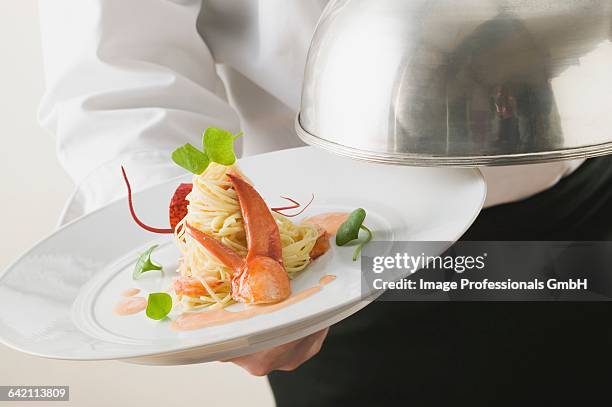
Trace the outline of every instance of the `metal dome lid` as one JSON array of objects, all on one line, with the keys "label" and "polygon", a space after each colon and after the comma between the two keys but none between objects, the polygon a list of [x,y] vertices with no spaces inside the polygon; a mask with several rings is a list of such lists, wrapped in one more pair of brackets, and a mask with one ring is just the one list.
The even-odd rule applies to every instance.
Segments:
[{"label": "metal dome lid", "polygon": [[374,161],[410,165],[466,166],[523,164],[612,154],[612,3],[608,0],[569,0],[564,2],[533,0],[438,0],[335,0],[325,9],[314,36],[306,66],[300,112],[296,120],[296,132],[306,142],[347,156]]}]

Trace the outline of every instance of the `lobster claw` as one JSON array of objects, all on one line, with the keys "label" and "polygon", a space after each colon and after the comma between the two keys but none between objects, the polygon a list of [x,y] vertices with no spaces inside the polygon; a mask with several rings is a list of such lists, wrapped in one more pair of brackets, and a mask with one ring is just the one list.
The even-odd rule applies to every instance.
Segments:
[{"label": "lobster claw", "polygon": [[243,269],[232,278],[232,295],[234,300],[252,304],[275,303],[283,300],[290,296],[291,290],[289,278],[282,262],[282,249],[279,230],[275,220],[264,200],[252,186],[241,178],[233,174],[228,174],[238,197],[244,221],[248,248],[248,252]]},{"label": "lobster claw", "polygon": [[243,258],[231,248],[214,238],[202,232],[189,224],[186,223],[187,233],[195,239],[214,256],[226,266],[232,269],[235,274],[241,271],[244,267],[245,262]]},{"label": "lobster claw", "polygon": [[270,257],[262,256],[255,256],[248,259],[243,270],[239,273],[234,275],[232,279],[232,298],[237,301],[243,302],[249,304],[267,304],[280,302],[290,296],[291,292],[290,282],[286,271],[282,264]]}]

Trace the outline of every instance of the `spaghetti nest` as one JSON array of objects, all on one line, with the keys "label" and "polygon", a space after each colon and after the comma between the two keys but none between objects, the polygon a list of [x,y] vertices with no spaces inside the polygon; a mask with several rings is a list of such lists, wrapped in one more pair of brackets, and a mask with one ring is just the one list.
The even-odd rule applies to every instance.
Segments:
[{"label": "spaghetti nest", "polygon": [[[182,255],[179,264],[178,272],[183,276],[193,277],[201,282],[208,295],[193,297],[183,295],[178,297],[185,308],[189,309],[212,306],[221,307],[232,303],[231,280],[233,272],[210,253],[192,237],[184,231],[186,223],[217,239],[244,257],[247,253],[247,245],[243,219],[238,198],[226,173],[238,174],[245,179],[237,165],[226,166],[212,162],[202,174],[193,176],[193,188],[187,198],[189,202],[187,216],[175,227],[175,238]],[[296,225],[284,216],[273,212],[281,237],[283,264],[291,278],[306,268],[311,261],[310,254],[320,234],[316,226],[306,224]]]}]

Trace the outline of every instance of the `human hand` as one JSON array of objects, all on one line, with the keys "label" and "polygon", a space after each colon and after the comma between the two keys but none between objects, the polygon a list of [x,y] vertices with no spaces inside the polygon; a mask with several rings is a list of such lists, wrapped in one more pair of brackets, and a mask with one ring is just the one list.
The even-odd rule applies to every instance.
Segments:
[{"label": "human hand", "polygon": [[291,371],[296,369],[318,353],[328,333],[329,327],[323,330],[289,343],[268,349],[249,355],[238,357],[226,361],[234,363],[241,367],[251,374],[257,376],[264,376],[274,370]]}]

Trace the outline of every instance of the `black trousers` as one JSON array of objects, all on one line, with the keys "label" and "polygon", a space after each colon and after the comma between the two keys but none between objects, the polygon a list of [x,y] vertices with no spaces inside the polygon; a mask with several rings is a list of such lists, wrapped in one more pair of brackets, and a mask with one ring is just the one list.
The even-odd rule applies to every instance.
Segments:
[{"label": "black trousers", "polygon": [[[459,302],[432,303],[396,302],[375,302],[360,312],[333,327],[320,353],[294,372],[273,372],[269,378],[278,406],[436,406],[563,405],[610,405],[612,401],[612,305],[606,302],[590,303],[535,302],[531,303]],[[484,210],[462,239],[480,241],[533,241],[612,240],[612,157],[590,159],[574,173],[552,188],[526,200]]]}]

